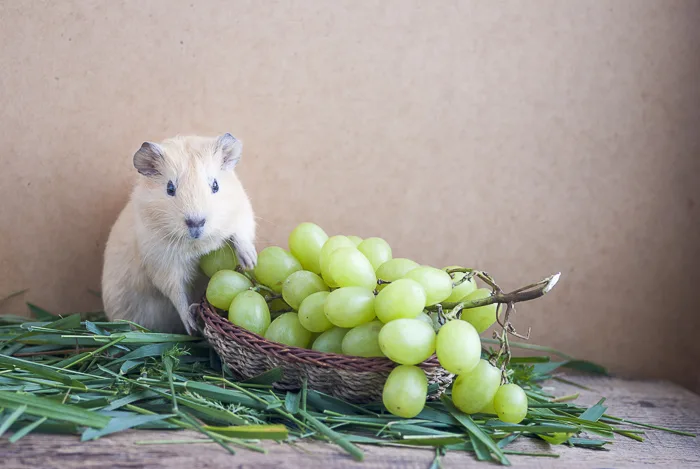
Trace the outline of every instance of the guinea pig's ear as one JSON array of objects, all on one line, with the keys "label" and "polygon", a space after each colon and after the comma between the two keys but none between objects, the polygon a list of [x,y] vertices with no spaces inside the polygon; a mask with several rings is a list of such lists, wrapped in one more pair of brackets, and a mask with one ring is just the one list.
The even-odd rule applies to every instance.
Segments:
[{"label": "guinea pig's ear", "polygon": [[226,133],[217,139],[216,146],[216,151],[220,153],[222,157],[222,169],[226,171],[232,170],[240,160],[242,151],[242,142],[241,142],[229,133]]},{"label": "guinea pig's ear", "polygon": [[163,149],[157,144],[149,142],[144,142],[137,152],[134,154],[133,161],[134,166],[140,174],[150,177],[155,176],[160,174],[160,165],[163,159]]}]

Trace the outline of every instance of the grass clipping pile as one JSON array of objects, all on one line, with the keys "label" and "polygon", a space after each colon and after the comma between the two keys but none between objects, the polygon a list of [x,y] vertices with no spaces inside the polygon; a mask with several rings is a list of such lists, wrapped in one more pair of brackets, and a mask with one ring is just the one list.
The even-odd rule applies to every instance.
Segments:
[{"label": "grass clipping pile", "polygon": [[[237,447],[265,453],[261,440],[292,442],[309,438],[336,443],[358,461],[364,458],[359,445],[433,447],[436,453],[434,467],[446,451],[472,452],[477,459],[509,465],[508,454],[556,457],[556,452],[522,453],[507,449],[519,437],[542,439],[551,444],[604,450],[616,435],[642,442],[645,428],[689,436],[693,434],[631,421],[607,414],[604,399],[589,408],[575,404],[576,395],[554,397],[541,385],[563,367],[604,374],[605,369],[545,347],[509,340],[509,336],[520,336],[510,322],[516,303],[537,298],[552,290],[559,275],[505,294],[485,272],[453,266],[442,269],[420,266],[407,259],[392,259],[391,248],[380,238],[329,237],[316,225],[304,222],[290,234],[290,252],[277,247],[264,249],[254,272],[238,272],[232,250],[224,248],[202,259],[201,269],[211,278],[206,299],[233,323],[276,342],[323,352],[390,359],[397,364],[385,384],[381,402],[351,403],[307,387],[305,380],[298,391],[280,392],[271,385],[282,377],[277,368],[240,382],[201,337],[155,333],[129,322],[107,322],[101,313],[71,315],[59,318],[30,303],[35,320],[11,316],[0,317],[0,437],[14,443],[31,432],[77,434],[85,442],[130,429],[195,430],[201,438],[140,442],[146,444],[215,442],[233,455]],[[429,384],[418,364],[436,356],[444,368],[458,377],[439,400],[426,400],[438,384]],[[495,323],[499,326],[492,339],[478,336]],[[536,356],[511,356],[513,348],[534,351]],[[477,288],[477,279],[490,288]]]}]

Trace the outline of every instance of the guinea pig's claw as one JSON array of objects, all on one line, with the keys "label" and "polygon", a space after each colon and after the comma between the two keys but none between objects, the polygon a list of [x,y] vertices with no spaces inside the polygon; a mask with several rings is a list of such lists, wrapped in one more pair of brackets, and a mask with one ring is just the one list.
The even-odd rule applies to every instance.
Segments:
[{"label": "guinea pig's claw", "polygon": [[247,244],[235,244],[235,249],[239,264],[244,270],[248,270],[252,269],[256,266],[257,262],[257,253],[254,245],[245,243]]},{"label": "guinea pig's claw", "polygon": [[193,336],[198,335],[197,321],[197,317],[199,304],[195,303],[189,306],[184,323],[187,334]]}]

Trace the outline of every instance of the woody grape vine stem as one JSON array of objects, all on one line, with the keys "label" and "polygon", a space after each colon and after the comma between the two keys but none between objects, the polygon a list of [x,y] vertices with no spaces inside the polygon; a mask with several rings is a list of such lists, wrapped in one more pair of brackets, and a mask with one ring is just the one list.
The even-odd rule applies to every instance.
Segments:
[{"label": "woody grape vine stem", "polygon": [[[485,272],[466,268],[455,268],[447,271],[454,278],[454,273],[461,272],[467,274],[452,285],[456,286],[476,276],[492,288],[492,294],[488,297],[468,301],[444,303],[427,308],[432,311],[436,311],[441,324],[448,320],[459,319],[463,310],[496,303],[496,320],[501,328],[500,333],[495,330],[493,336],[499,343],[499,352],[491,359],[494,365],[500,365],[502,377],[502,383],[508,382],[508,374],[507,370],[511,357],[511,352],[508,338],[509,334],[528,341],[530,335],[530,328],[527,335],[518,334],[510,320],[511,315],[515,312],[515,303],[539,298],[549,292],[556,284],[560,277],[560,272],[544,279],[539,282],[522,287],[505,294],[492,277]],[[500,313],[503,305],[507,306],[501,320]],[[450,310],[446,314],[444,310]]]}]

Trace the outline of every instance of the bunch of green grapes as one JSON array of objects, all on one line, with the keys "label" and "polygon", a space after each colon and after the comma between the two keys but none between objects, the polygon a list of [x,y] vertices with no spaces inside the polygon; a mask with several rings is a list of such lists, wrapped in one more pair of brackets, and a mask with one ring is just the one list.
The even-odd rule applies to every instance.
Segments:
[{"label": "bunch of green grapes", "polygon": [[462,272],[448,273],[458,267],[437,268],[419,264],[407,258],[393,258],[391,246],[384,240],[376,237],[363,239],[356,236],[330,236],[318,225],[306,222],[299,225],[291,232],[288,240],[289,250],[276,246],[267,247],[259,253],[257,266],[250,272],[241,273],[236,270],[236,260],[230,247],[226,246],[203,257],[200,264],[203,272],[210,277],[206,297],[211,305],[227,312],[230,322],[272,341],[291,346],[360,357],[386,357],[398,365],[388,376],[383,392],[383,404],[394,415],[407,418],[415,417],[423,410],[427,396],[428,379],[419,365],[435,354],[443,368],[457,376],[452,392],[454,404],[466,413],[493,413],[506,422],[521,422],[527,411],[527,399],[523,390],[513,384],[501,385],[501,372],[482,358],[480,334],[496,322],[496,304],[463,310],[461,317],[439,327],[427,308],[445,302],[459,302],[483,298],[491,294],[490,290],[476,287],[475,279]]}]

